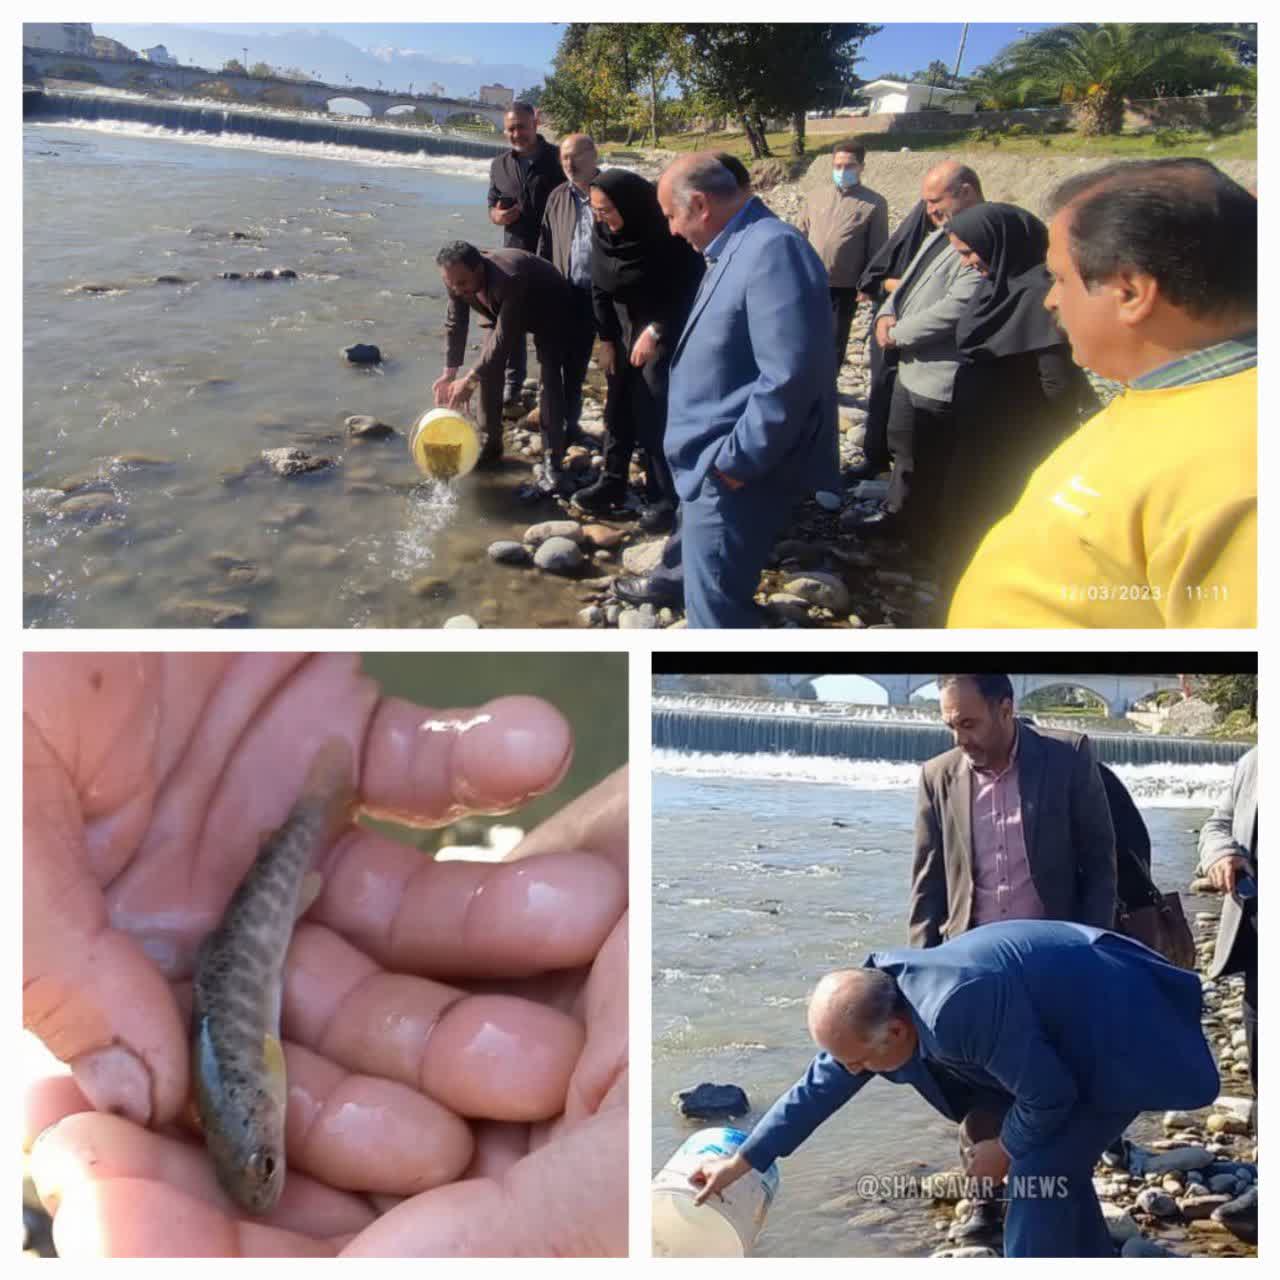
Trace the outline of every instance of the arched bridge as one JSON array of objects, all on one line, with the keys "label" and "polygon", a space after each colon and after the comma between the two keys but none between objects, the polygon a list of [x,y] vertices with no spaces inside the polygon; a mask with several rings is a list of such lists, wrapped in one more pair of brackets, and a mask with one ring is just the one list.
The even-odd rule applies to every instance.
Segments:
[{"label": "arched bridge", "polygon": [[[1100,674],[1034,675],[1009,673],[1017,702],[1041,688],[1064,685],[1081,688],[1102,698],[1111,716],[1122,717],[1141,699],[1161,690],[1177,690],[1181,687],[1178,678],[1172,675],[1120,675]],[[891,706],[907,706],[914,693],[937,680],[937,674],[913,675],[859,673],[885,690]]]},{"label": "arched bridge", "polygon": [[140,59],[122,60],[83,56],[23,46],[24,83],[37,84],[48,78],[78,81],[143,92],[162,91],[212,97],[225,105],[232,102],[280,106],[298,110],[329,111],[334,100],[352,100],[367,107],[373,118],[384,117],[395,107],[408,107],[428,115],[433,122],[442,126],[460,116],[480,117],[501,131],[505,109],[472,101],[384,91],[360,86],[341,86],[318,82],[256,77],[245,74],[187,66],[167,66]]}]

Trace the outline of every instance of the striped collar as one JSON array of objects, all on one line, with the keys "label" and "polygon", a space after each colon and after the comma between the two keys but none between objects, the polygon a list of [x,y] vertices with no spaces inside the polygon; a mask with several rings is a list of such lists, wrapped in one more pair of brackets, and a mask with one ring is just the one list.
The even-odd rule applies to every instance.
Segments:
[{"label": "striped collar", "polygon": [[1129,385],[1132,390],[1160,389],[1184,386],[1229,376],[1257,366],[1257,334],[1253,331],[1212,345],[1179,357],[1135,378]]}]

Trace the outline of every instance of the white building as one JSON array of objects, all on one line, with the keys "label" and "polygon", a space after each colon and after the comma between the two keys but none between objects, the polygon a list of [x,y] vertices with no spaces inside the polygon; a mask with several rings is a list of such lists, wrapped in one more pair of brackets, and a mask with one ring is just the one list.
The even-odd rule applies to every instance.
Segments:
[{"label": "white building", "polygon": [[151,48],[141,50],[141,56],[145,59],[158,65],[171,66],[178,66],[178,60],[171,55],[163,44],[159,44]]},{"label": "white building", "polygon": [[89,56],[93,54],[93,34],[92,25],[88,23],[23,23],[23,45],[39,49]]},{"label": "white building", "polygon": [[955,114],[974,113],[977,108],[976,100],[962,91],[948,89],[923,83],[881,79],[863,85],[859,92],[869,97],[868,114],[898,114],[921,111],[929,107],[940,108]]},{"label": "white building", "polygon": [[432,82],[422,91],[428,96],[440,98],[444,98],[448,96],[446,88],[444,85],[437,82]]},{"label": "white building", "polygon": [[514,90],[498,84],[482,86],[479,92],[479,102],[489,105],[504,107],[509,107],[514,100]]}]

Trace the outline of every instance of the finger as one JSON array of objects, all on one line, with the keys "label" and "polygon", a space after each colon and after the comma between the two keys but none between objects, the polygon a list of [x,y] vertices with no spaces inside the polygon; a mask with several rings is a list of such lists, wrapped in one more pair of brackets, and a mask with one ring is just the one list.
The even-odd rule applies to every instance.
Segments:
[{"label": "finger", "polygon": [[476,1143],[474,1156],[464,1175],[464,1179],[487,1178],[499,1179],[516,1163],[530,1153],[530,1131],[528,1125],[493,1121],[478,1121],[473,1126]]},{"label": "finger", "polygon": [[[584,1032],[578,1021],[554,1009],[505,995],[467,995],[455,988],[406,975],[383,972],[373,961],[326,928],[301,926],[290,950],[284,1001],[284,1025],[287,1035],[350,1072],[397,1082],[438,1103],[445,1117],[457,1124],[456,1115],[525,1122],[546,1119],[564,1112],[569,1082],[582,1051]],[[469,1146],[460,1164],[450,1165],[450,1176],[457,1176],[471,1155]]]},{"label": "finger", "polygon": [[[201,1142],[143,1129],[121,1118],[90,1112],[67,1117],[37,1140],[30,1156],[30,1173],[43,1203],[57,1219],[85,1185],[123,1181],[170,1189],[229,1222],[241,1213],[218,1184],[211,1161]],[[279,1204],[260,1221],[283,1230],[319,1235],[350,1233],[364,1228],[374,1216],[361,1197],[333,1189],[291,1168]]]},{"label": "finger", "polygon": [[587,1029],[587,1039],[575,1065],[564,1110],[565,1124],[571,1124],[614,1103],[625,1107],[627,1101],[629,1056],[627,988],[628,984],[628,918],[624,916],[605,943],[587,981],[583,995],[581,1017]]},{"label": "finger", "polygon": [[361,789],[370,812],[412,824],[441,826],[471,812],[504,813],[556,786],[567,770],[572,757],[572,734],[566,719],[549,704],[538,698],[515,696],[496,699],[477,709],[429,711],[398,698],[383,698],[368,731]]},{"label": "finger", "polygon": [[119,1111],[141,1124],[173,1118],[182,1104],[187,1089],[187,1041],[171,993],[161,975],[135,942],[110,927],[105,900],[86,859],[80,805],[72,779],[32,721],[24,719],[23,904],[24,934],[23,1021],[58,1059],[71,1064],[85,1094],[99,1109]]},{"label": "finger", "polygon": [[342,1256],[507,1257],[590,1257],[625,1256],[627,1245],[627,1138],[625,1109],[618,1109],[591,1121],[517,1163],[501,1179],[472,1179],[414,1197],[389,1211],[349,1243]]},{"label": "finger", "polygon": [[70,1115],[94,1111],[93,1104],[86,1097],[73,1077],[69,1075],[58,1075],[30,1081],[24,1091],[23,1132],[22,1143],[24,1151],[28,1151],[44,1131]]},{"label": "finger", "polygon": [[455,978],[514,977],[589,964],[625,907],[627,887],[623,876],[609,861],[591,854],[558,852],[516,863],[432,862],[417,851],[376,834],[362,832],[342,844],[310,919],[342,934],[386,969]]},{"label": "finger", "polygon": [[333,1257],[349,1238],[345,1235],[329,1241],[248,1220],[235,1219],[167,1185],[122,1178],[105,1182],[80,1182],[69,1189],[54,1220],[54,1243],[60,1258],[137,1257]]},{"label": "finger", "polygon": [[628,768],[623,766],[539,825],[508,856],[506,861],[515,861],[538,854],[567,849],[589,850],[602,856],[625,872],[628,860]]},{"label": "finger", "polygon": [[456,1179],[472,1160],[473,1142],[469,1126],[447,1108],[411,1088],[391,1080],[351,1073],[298,1044],[285,1044],[289,1096],[286,1138],[289,1164],[328,1185],[350,1191],[411,1195]]}]

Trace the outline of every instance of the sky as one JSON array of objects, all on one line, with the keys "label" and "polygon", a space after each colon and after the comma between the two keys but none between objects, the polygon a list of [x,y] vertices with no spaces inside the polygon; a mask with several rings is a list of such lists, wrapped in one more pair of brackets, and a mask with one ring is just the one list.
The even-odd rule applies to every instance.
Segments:
[{"label": "sky", "polygon": [[[300,19],[290,22],[262,23],[210,23],[182,22],[181,26],[224,34],[273,34],[300,27],[324,30],[362,49],[389,48],[426,54],[435,59],[480,64],[518,63],[550,72],[552,59],[563,31],[563,23],[536,23],[429,24],[419,23],[337,23]],[[890,23],[863,45],[864,60],[857,70],[864,81],[890,71],[908,73],[925,67],[936,58],[954,67],[962,29],[962,23]],[[971,72],[1019,37],[1019,32],[1044,27],[1044,23],[976,23],[971,23],[961,73]],[[111,36],[114,23],[95,23],[95,32]]]},{"label": "sky", "polygon": [[[828,701],[842,701],[863,704],[887,705],[888,695],[880,685],[862,676],[842,674],[814,677],[814,685],[821,700]],[[927,699],[935,699],[938,695],[936,682],[931,682],[912,696]]]}]

